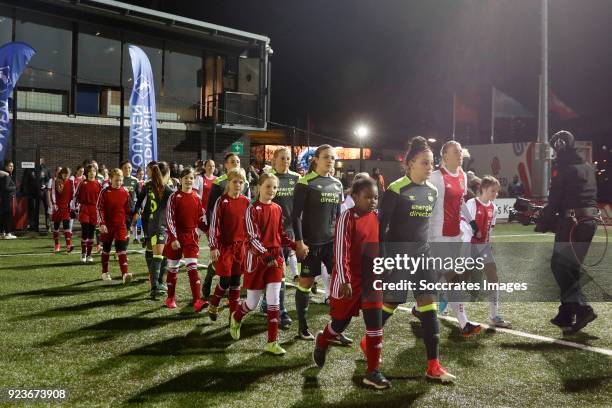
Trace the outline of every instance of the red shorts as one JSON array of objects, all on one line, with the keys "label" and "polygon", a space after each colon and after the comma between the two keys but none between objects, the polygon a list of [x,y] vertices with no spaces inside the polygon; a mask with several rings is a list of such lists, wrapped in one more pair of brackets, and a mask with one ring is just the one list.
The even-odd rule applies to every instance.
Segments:
[{"label": "red shorts", "polygon": [[246,261],[246,271],[244,275],[244,280],[243,285],[246,289],[257,290],[264,290],[267,283],[277,283],[282,282],[283,276],[283,259],[281,255],[281,249],[271,250],[270,252],[276,259],[278,266],[276,267],[268,267],[264,259],[260,256],[254,256],[250,250],[247,254]]},{"label": "red shorts", "polygon": [[82,224],[90,224],[97,225],[97,211],[95,205],[81,205],[79,216],[79,222]]},{"label": "red shorts", "polygon": [[359,316],[359,311],[367,309],[381,309],[383,305],[382,296],[382,291],[377,291],[375,297],[379,299],[371,302],[372,298],[367,301],[362,299],[361,287],[352,286],[352,298],[345,298],[337,299],[332,296],[330,299],[330,315],[333,319],[344,320],[355,316]]},{"label": "red shorts", "polygon": [[179,260],[182,258],[198,258],[199,252],[199,238],[197,232],[195,231],[184,233],[178,233],[177,239],[180,245],[180,248],[176,250],[172,248],[172,241],[166,242],[163,252],[163,256],[171,260]]},{"label": "red shorts", "polygon": [[229,277],[231,276],[242,275],[243,271],[245,254],[244,253],[245,244],[242,242],[238,242],[233,245],[219,248],[220,252],[220,257],[215,263],[215,271],[216,275],[222,277],[224,276]]},{"label": "red shorts", "polygon": [[128,238],[128,232],[126,226],[123,224],[113,226],[108,226],[107,224],[108,233],[104,233],[100,235],[101,242],[123,241],[126,241]]},{"label": "red shorts", "polygon": [[60,207],[56,210],[53,210],[52,217],[52,222],[57,223],[55,222],[69,221],[70,219],[70,211],[69,207]]}]

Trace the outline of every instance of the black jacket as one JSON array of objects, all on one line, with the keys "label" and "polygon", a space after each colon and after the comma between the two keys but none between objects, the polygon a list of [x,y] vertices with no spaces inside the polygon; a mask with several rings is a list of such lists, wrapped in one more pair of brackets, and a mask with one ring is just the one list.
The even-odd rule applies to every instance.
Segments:
[{"label": "black jacket", "polygon": [[548,204],[543,211],[543,216],[546,220],[553,218],[557,214],[563,215],[565,210],[583,208],[596,207],[597,203],[597,186],[594,168],[583,160],[578,154],[574,148],[561,154],[553,163],[551,175],[551,183],[549,191]]}]

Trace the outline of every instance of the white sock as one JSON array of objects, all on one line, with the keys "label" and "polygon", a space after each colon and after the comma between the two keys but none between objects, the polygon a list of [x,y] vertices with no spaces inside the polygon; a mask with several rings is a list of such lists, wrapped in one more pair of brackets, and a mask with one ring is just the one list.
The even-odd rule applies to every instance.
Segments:
[{"label": "white sock", "polygon": [[463,330],[468,321],[465,311],[463,302],[449,302],[449,303],[453,309],[459,322],[460,326]]},{"label": "white sock", "polygon": [[490,315],[491,320],[497,316],[498,316],[499,298],[499,294],[497,290],[493,290],[489,292],[489,299]]},{"label": "white sock", "polygon": [[298,275],[298,266],[297,257],[295,253],[293,253],[288,257],[287,262],[287,264],[291,272],[292,276],[292,277]]},{"label": "white sock", "polygon": [[321,278],[323,283],[325,295],[327,297],[329,297],[330,293],[330,287],[329,289],[330,283],[330,276],[325,266],[322,263],[321,268]]}]

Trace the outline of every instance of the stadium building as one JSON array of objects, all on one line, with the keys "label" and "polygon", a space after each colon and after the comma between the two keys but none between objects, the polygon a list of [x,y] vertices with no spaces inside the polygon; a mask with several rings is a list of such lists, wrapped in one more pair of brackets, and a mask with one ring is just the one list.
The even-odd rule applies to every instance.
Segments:
[{"label": "stadium building", "polygon": [[45,157],[49,168],[59,165],[74,166],[87,157],[112,167],[128,157],[129,119],[129,100],[134,79],[127,45],[136,45],[143,49],[151,63],[155,84],[158,127],[158,155],[160,159],[188,164],[199,158],[219,157],[231,148],[248,160],[250,145],[247,131],[265,130],[270,108],[270,38],[263,36],[110,0],[0,0],[0,42],[22,41],[29,44],[37,51],[19,81],[11,103],[13,130],[6,158],[19,163],[37,161],[37,157]]}]

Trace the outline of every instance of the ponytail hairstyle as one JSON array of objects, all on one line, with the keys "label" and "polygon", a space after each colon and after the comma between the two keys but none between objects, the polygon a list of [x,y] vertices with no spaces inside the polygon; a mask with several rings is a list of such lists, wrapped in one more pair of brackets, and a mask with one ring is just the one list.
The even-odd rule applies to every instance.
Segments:
[{"label": "ponytail hairstyle", "polygon": [[[264,184],[266,180],[271,179],[277,180],[276,181],[278,186],[279,181],[278,177],[275,175],[271,173],[267,172],[262,172],[257,181],[257,186],[260,187]],[[260,195],[259,187],[255,195],[255,199],[258,200]]]},{"label": "ponytail hairstyle", "polygon": [[[368,176],[357,179],[357,176],[356,176],[350,189],[350,194],[353,195],[358,196],[360,192],[368,188],[377,188],[377,184],[375,180]],[[360,174],[365,174],[363,173],[357,173]]]},{"label": "ponytail hairstyle", "polygon": [[230,169],[227,173],[227,182],[225,188],[224,193],[227,193],[229,190],[230,181],[234,178],[238,178],[242,179],[245,184],[247,182],[245,170],[241,168],[232,168],[234,169]]},{"label": "ponytail hairstyle", "polygon": [[370,178],[369,174],[366,172],[360,172],[355,175],[352,181],[351,186],[346,190],[345,195],[346,196],[351,195],[354,191],[354,187],[356,183],[360,180]]},{"label": "ponytail hairstyle", "polygon": [[405,158],[404,162],[406,171],[409,175],[410,167],[410,162],[419,154],[426,151],[432,151],[428,144],[426,139],[420,136],[415,136],[410,140],[408,149]]},{"label": "ponytail hairstyle", "polygon": [[315,171],[317,162],[314,158],[318,159],[322,151],[329,149],[333,149],[332,145],[327,144],[323,144],[318,147],[315,151],[314,155],[309,164],[308,169],[308,173]]},{"label": "ponytail hairstyle", "polygon": [[463,154],[463,150],[462,147],[460,143],[454,140],[452,140],[445,142],[442,146],[440,152],[440,158],[441,164],[446,165],[444,158],[444,154],[447,152],[448,148],[452,145],[455,145]]},{"label": "ponytail hairstyle", "polygon": [[154,194],[156,199],[160,199],[163,194],[165,185],[167,184],[169,176],[169,167],[166,162],[160,161],[150,167],[152,174],[151,181],[153,189]]}]

